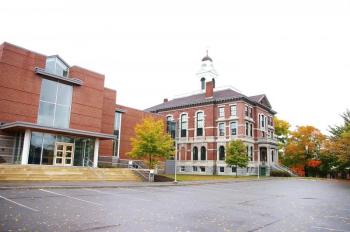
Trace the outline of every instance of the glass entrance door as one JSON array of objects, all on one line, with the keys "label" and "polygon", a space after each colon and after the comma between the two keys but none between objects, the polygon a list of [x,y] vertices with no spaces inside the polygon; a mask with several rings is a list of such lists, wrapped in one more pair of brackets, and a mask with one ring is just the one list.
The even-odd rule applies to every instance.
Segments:
[{"label": "glass entrance door", "polygon": [[57,142],[55,144],[55,148],[54,165],[71,166],[73,165],[74,149],[73,150],[74,145],[73,143],[69,143]]}]

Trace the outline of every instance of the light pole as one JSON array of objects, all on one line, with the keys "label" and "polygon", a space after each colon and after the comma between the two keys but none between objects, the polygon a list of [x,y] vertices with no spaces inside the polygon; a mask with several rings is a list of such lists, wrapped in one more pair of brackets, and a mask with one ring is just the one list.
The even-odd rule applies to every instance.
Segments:
[{"label": "light pole", "polygon": [[177,122],[175,121],[171,121],[170,124],[171,131],[173,128],[175,132],[174,135],[175,147],[174,164],[174,183],[177,183],[177,157],[178,149],[177,136],[178,138]]},{"label": "light pole", "polygon": [[174,183],[177,183],[177,149],[178,151],[177,146],[176,137],[175,139],[175,151],[174,162],[174,166],[175,170],[174,170],[175,172]]}]

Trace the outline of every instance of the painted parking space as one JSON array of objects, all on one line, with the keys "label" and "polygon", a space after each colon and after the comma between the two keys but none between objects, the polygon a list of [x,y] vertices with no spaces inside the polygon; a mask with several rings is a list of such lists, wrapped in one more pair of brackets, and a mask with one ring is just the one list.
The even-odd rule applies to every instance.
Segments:
[{"label": "painted parking space", "polygon": [[0,231],[16,230],[61,231],[138,231],[143,230],[156,231],[282,231],[291,228],[296,231],[326,231],[325,227],[334,231],[348,231],[350,212],[348,208],[350,204],[350,189],[348,185],[336,184],[324,182],[290,181],[276,181],[256,183],[227,183],[184,186],[150,187],[94,188],[60,189],[0,190]]}]

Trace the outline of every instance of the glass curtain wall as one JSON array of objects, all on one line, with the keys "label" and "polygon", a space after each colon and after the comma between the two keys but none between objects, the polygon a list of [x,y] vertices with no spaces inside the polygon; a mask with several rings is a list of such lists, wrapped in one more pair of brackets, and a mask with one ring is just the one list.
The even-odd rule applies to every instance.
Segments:
[{"label": "glass curtain wall", "polygon": [[15,133],[1,134],[0,137],[0,163],[16,164],[20,164],[21,162],[21,156],[23,144],[24,133],[22,132],[13,132]]},{"label": "glass curtain wall", "polygon": [[114,129],[114,134],[116,137],[116,138],[113,142],[113,156],[118,157],[119,153],[119,149],[120,135],[121,121],[122,113],[118,112],[115,112]]},{"label": "glass curtain wall", "polygon": [[93,165],[94,147],[95,139],[74,137],[37,132],[32,132],[30,147],[28,162],[28,164],[33,164],[52,165],[54,157],[55,145],[56,142],[73,143],[74,145],[74,159],[73,166],[87,166],[92,167]]}]

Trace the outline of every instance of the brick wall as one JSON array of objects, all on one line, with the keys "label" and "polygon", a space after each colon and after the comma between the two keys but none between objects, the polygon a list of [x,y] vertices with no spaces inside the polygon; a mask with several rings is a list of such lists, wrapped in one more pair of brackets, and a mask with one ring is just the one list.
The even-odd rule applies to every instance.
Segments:
[{"label": "brick wall", "polygon": [[41,78],[34,73],[34,67],[40,67],[44,68],[46,57],[37,53],[25,50],[10,44],[4,43],[1,48],[0,69],[0,121],[4,122],[21,121],[25,121],[35,123],[37,119],[41,82]]},{"label": "brick wall", "polygon": [[128,107],[120,105],[116,105],[116,109],[120,109],[124,111],[122,115],[121,128],[120,145],[120,149],[119,153],[121,159],[130,159],[127,155],[127,153],[131,151],[131,144],[130,139],[135,136],[135,134],[134,129],[137,124],[142,122],[146,117],[154,117],[160,119],[164,119],[160,115],[149,113],[143,111]]}]

